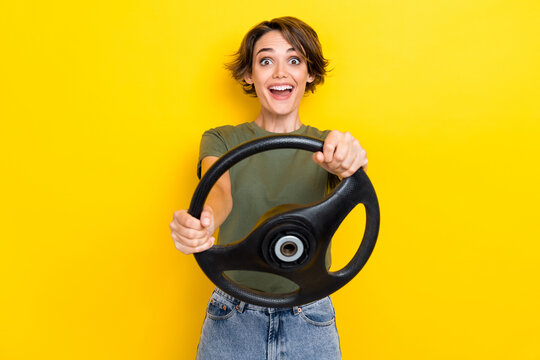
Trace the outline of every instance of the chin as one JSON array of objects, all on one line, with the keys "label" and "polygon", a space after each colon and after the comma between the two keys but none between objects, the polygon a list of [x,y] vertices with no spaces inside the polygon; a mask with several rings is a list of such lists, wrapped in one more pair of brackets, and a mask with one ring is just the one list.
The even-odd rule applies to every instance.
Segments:
[{"label": "chin", "polygon": [[291,114],[296,109],[292,108],[267,108],[267,111],[271,113],[271,114],[283,116]]},{"label": "chin", "polygon": [[271,113],[277,115],[287,115],[292,113],[299,108],[299,104],[290,103],[288,104],[283,103],[283,104],[275,104],[269,103],[273,105],[266,107],[266,110]]}]

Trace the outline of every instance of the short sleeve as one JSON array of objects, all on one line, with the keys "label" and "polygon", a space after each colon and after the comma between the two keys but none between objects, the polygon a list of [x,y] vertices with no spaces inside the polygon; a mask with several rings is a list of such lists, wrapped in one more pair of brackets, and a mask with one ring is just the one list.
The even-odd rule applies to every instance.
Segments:
[{"label": "short sleeve", "polygon": [[217,129],[210,129],[203,133],[201,141],[200,146],[199,156],[197,164],[197,175],[200,180],[201,176],[201,163],[204,158],[208,156],[214,156],[219,157],[228,151],[227,145],[222,135]]}]

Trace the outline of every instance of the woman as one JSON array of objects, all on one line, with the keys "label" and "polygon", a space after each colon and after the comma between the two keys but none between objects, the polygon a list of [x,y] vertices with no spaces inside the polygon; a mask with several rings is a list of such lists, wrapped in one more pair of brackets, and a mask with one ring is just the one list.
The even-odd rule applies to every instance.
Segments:
[{"label": "woman", "polygon": [[[170,227],[176,248],[185,254],[205,251],[215,243],[213,233],[219,227],[219,243],[225,244],[241,239],[251,230],[261,215],[274,206],[286,203],[312,203],[322,198],[332,177],[346,178],[367,165],[366,153],[352,134],[336,131],[322,131],[302,123],[299,116],[299,105],[306,91],[314,91],[315,86],[323,82],[328,61],[324,59],[317,35],[309,25],[294,17],[283,17],[260,23],[247,33],[233,63],[228,66],[234,77],[241,82],[246,93],[255,95],[261,103],[261,110],[254,122],[233,126],[224,126],[209,130],[203,134],[197,171],[200,178],[224,152],[246,141],[272,134],[297,134],[313,136],[324,140],[323,152],[312,153],[288,149],[275,150],[254,155],[234,166],[221,177],[209,194],[200,220],[190,216],[186,210],[175,211]],[[216,288],[209,302],[197,354],[197,359],[341,359],[333,308],[329,297],[303,306],[286,309],[265,308],[244,303]],[[245,271],[230,271],[226,274],[237,283],[261,291],[280,293],[292,292],[297,286],[286,279],[270,274]]]}]

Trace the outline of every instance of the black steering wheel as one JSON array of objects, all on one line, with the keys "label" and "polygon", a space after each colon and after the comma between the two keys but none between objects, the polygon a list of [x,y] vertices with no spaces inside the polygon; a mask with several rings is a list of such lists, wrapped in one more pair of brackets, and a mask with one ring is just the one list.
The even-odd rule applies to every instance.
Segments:
[{"label": "black steering wheel", "polygon": [[[336,291],[352,279],[363,267],[372,253],[378,235],[380,218],[378,201],[373,186],[361,167],[356,173],[340,182],[333,192],[319,202],[309,205],[281,205],[270,210],[260,219],[256,226],[245,238],[226,245],[216,245],[203,252],[195,254],[195,258],[203,271],[213,283],[227,293],[245,302],[261,306],[282,308],[302,305],[322,298]],[[317,138],[295,135],[276,135],[261,138],[244,143],[230,150],[214,163],[201,180],[194,193],[188,213],[199,219],[206,199],[211,189],[221,175],[238,162],[252,155],[268,150],[284,148],[300,149],[314,152],[322,150],[323,142]],[[341,271],[329,272],[325,265],[325,257],[331,238],[345,217],[359,203],[364,204],[366,211],[366,227],[362,241],[352,260]],[[227,277],[224,272],[230,270],[247,270],[271,273],[287,278],[299,286],[297,290],[286,294],[267,293],[241,286]]]}]

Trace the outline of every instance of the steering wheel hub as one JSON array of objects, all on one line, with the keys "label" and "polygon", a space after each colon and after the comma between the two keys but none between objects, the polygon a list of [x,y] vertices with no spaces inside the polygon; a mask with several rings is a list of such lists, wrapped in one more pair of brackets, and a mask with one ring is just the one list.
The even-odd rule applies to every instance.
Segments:
[{"label": "steering wheel hub", "polygon": [[291,262],[295,261],[303,255],[304,251],[304,246],[300,239],[295,236],[291,235],[286,235],[279,239],[276,243],[274,251],[279,260],[286,262]]}]

